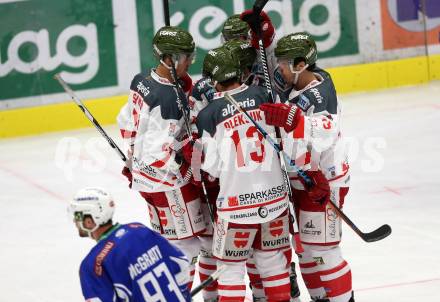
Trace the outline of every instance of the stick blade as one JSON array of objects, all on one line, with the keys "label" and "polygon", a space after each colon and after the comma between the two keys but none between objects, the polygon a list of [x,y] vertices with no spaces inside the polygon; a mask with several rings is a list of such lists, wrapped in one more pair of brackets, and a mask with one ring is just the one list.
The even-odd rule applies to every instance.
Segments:
[{"label": "stick blade", "polygon": [[392,232],[392,231],[391,227],[387,224],[386,224],[384,225],[383,225],[377,229],[369,233],[365,233],[361,236],[364,241],[369,242],[373,242],[381,240],[389,236]]}]

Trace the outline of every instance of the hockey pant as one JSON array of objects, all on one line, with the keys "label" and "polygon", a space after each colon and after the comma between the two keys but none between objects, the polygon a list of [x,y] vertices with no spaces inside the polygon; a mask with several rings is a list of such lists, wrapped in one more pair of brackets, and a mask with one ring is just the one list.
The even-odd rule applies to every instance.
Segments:
[{"label": "hockey pant", "polygon": [[206,224],[204,215],[204,211],[199,193],[199,189],[192,184],[188,183],[182,187],[172,191],[148,193],[144,192],[139,192],[147,202],[149,210],[150,222],[153,229],[161,234],[179,248],[187,257],[191,265],[190,269],[191,279],[189,286],[191,287],[195,271],[195,266],[200,250],[201,244],[200,240],[197,236],[206,232]]},{"label": "hockey pant", "polygon": [[244,301],[246,292],[245,276],[246,272],[246,262],[249,258],[253,248],[253,258],[255,262],[255,266],[258,271],[267,301],[289,301],[290,297],[290,287],[288,265],[283,251],[290,245],[288,227],[288,217],[286,212],[279,217],[269,222],[261,224],[241,224],[229,223],[221,218],[217,220],[214,231],[213,244],[213,255],[219,259],[217,266],[226,265],[226,272],[221,275],[218,280],[218,284],[219,302],[226,301]]},{"label": "hockey pant", "polygon": [[[350,266],[343,258],[339,244],[341,237],[341,220],[329,205],[324,206],[310,201],[306,192],[299,190],[294,190],[294,198],[298,212],[298,220],[301,240],[303,245],[304,251],[299,257],[300,269],[303,278],[310,295],[313,299],[326,298],[331,302],[348,302],[352,295],[352,279]],[[331,200],[337,205],[342,208],[346,194],[348,193],[348,187],[335,187],[331,189]]]}]

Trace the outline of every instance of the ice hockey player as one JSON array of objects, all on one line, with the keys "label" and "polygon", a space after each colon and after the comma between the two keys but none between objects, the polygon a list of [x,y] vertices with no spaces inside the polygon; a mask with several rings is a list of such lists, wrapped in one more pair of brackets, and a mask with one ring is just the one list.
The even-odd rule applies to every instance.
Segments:
[{"label": "ice hockey player", "polygon": [[233,39],[248,40],[249,29],[250,29],[247,23],[240,19],[240,15],[238,13],[227,18],[223,25],[222,32],[222,42],[225,42]]},{"label": "ice hockey player", "polygon": [[80,267],[80,278],[83,295],[86,301],[102,302],[110,301],[190,301],[188,286],[190,279],[188,261],[184,254],[159,234],[139,223],[118,224],[112,221],[115,206],[111,195],[103,188],[90,187],[78,191],[69,207],[69,211],[72,215],[80,236],[93,238],[97,243],[83,260]]},{"label": "ice hockey player", "polygon": [[211,77],[217,91],[208,106],[201,111],[197,118],[197,125],[204,148],[204,160],[202,168],[213,177],[220,179],[220,191],[217,201],[217,220],[215,225],[213,251],[214,256],[220,259],[217,263],[226,265],[226,272],[218,280],[219,301],[244,301],[246,289],[244,277],[246,272],[245,262],[248,258],[252,248],[257,268],[261,275],[265,293],[269,301],[289,301],[290,297],[289,275],[287,262],[281,250],[290,245],[288,230],[289,221],[287,211],[288,200],[278,160],[275,154],[270,148],[266,148],[259,133],[240,113],[223,98],[226,91],[234,96],[263,126],[269,132],[273,132],[273,128],[266,126],[258,106],[267,101],[268,97],[264,89],[254,86],[250,87],[239,84],[240,72],[239,60],[223,47],[210,52],[212,69]]},{"label": "ice hockey player", "polygon": [[[282,100],[286,100],[288,94],[292,89],[284,80],[277,64],[274,52],[276,44],[275,42],[276,38],[275,28],[274,27],[271,20],[265,11],[261,11],[259,18],[255,17],[253,10],[246,10],[239,16],[243,21],[247,22],[250,29],[249,32],[249,42],[252,47],[257,50],[257,58],[253,65],[251,75],[246,83],[253,85],[257,85],[262,87],[266,87],[263,63],[261,57],[259,42],[261,39],[266,55],[266,60],[271,87],[278,98]],[[286,251],[286,257],[292,261],[290,270],[291,288],[291,292],[292,300],[295,301],[299,299],[300,293],[296,275],[295,264],[291,258],[291,248]],[[260,34],[256,34],[259,30]]]},{"label": "ice hockey player", "polygon": [[187,74],[188,68],[192,62],[195,46],[192,36],[185,30],[177,27],[167,26],[158,30],[153,39],[153,51],[159,62],[158,66],[148,74],[137,74],[132,81],[128,102],[121,110],[118,116],[118,122],[122,135],[128,142],[131,147],[132,168],[125,168],[124,172],[128,177],[132,176],[132,189],[139,191],[148,204],[152,228],[170,240],[183,251],[190,261],[191,265],[191,276],[194,275],[197,258],[202,244],[206,250],[212,247],[212,237],[202,237],[206,229],[207,221],[201,205],[200,190],[191,181],[189,165],[181,159],[180,142],[184,140],[185,131],[183,110],[187,110],[188,106],[186,93],[176,90],[172,67],[173,65],[180,80],[184,80],[184,90],[189,91],[191,87],[191,81]]},{"label": "ice hockey player", "polygon": [[341,238],[341,220],[327,203],[330,199],[341,208],[349,188],[349,167],[340,129],[341,107],[337,99],[335,87],[329,74],[316,66],[317,52],[315,41],[308,33],[300,32],[285,36],[278,41],[275,51],[283,78],[293,89],[290,94],[288,103],[264,104],[259,107],[264,113],[268,124],[284,128],[287,134],[284,136],[285,150],[290,153],[297,164],[303,168],[316,185],[311,188],[306,187],[303,181],[294,174],[292,184],[296,208],[299,212],[298,217],[301,239],[305,251],[299,258],[302,275],[313,301],[353,302],[351,271],[349,266],[342,256],[339,245]]}]

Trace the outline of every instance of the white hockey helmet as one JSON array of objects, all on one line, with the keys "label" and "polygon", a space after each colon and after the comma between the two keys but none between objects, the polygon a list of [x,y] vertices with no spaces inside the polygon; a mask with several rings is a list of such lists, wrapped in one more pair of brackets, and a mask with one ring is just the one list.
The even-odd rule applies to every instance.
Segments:
[{"label": "white hockey helmet", "polygon": [[[69,206],[69,211],[74,217],[75,221],[80,222],[80,228],[90,234],[90,233],[94,231],[100,226],[108,222],[112,219],[115,207],[113,199],[110,193],[104,189],[97,187],[88,187],[78,191]],[[86,215],[90,215],[96,225],[92,230],[85,229],[83,225],[83,220]]]}]

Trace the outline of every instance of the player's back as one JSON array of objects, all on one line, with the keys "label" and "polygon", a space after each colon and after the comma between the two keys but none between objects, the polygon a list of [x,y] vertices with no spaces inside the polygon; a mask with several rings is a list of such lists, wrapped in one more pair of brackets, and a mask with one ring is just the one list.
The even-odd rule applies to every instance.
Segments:
[{"label": "player's back", "polygon": [[[187,269],[188,263],[183,254],[157,233],[139,223],[132,223],[123,225],[117,225],[106,235],[101,239],[84,260],[80,268],[81,279],[84,295],[87,299],[97,297],[104,301],[189,301],[189,294],[187,290],[188,273]],[[114,295],[118,297],[114,300],[110,300]]]},{"label": "player's back", "polygon": [[[287,206],[287,196],[282,177],[279,160],[270,145],[266,144],[262,136],[254,125],[249,122],[245,115],[241,113],[224,99],[224,93],[216,93],[212,102],[200,112],[197,121],[199,132],[205,145],[205,160],[202,168],[213,176],[220,179],[220,191],[217,201],[218,213],[221,218],[238,223],[259,223],[269,221],[279,216]],[[266,125],[263,112],[259,110],[259,105],[266,102],[268,97],[264,89],[260,87],[243,85],[238,88],[228,91],[268,133],[274,133],[274,127]]]}]

